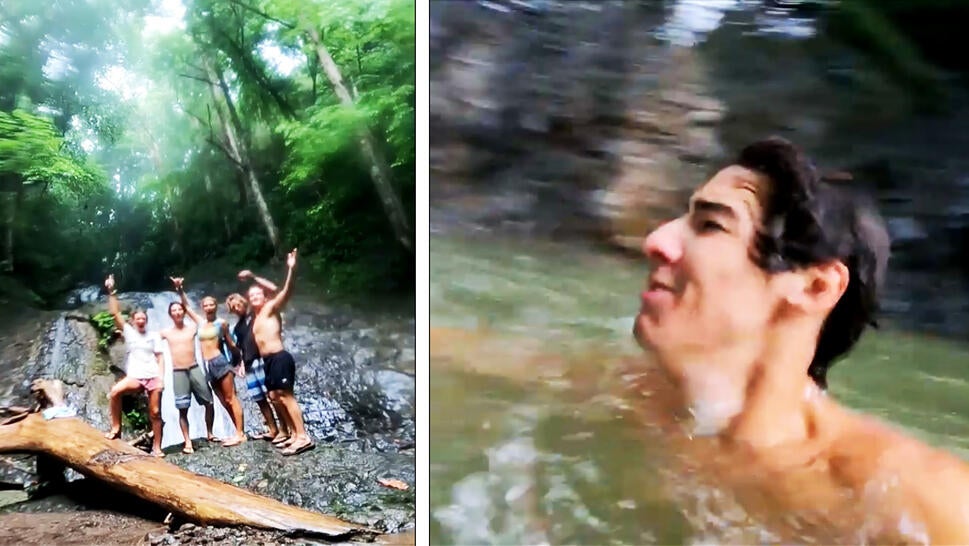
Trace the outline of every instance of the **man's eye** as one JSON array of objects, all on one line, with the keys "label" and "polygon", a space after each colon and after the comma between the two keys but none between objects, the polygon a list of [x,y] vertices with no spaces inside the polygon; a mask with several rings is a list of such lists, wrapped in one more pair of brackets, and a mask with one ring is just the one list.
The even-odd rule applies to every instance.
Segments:
[{"label": "man's eye", "polygon": [[724,227],[720,224],[712,220],[702,220],[700,223],[700,232],[721,231],[725,231]]}]

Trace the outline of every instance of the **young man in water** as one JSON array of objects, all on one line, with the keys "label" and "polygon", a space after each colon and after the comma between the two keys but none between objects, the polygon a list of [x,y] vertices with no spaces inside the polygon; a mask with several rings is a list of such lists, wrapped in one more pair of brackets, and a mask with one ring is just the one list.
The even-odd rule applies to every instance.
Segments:
[{"label": "young man in water", "polygon": [[297,254],[295,249],[287,255],[287,277],[281,290],[271,299],[266,299],[265,288],[257,283],[248,289],[248,300],[254,315],[251,333],[264,363],[268,393],[276,408],[281,410],[281,419],[289,428],[291,435],[287,441],[277,445],[283,449],[282,455],[295,455],[314,448],[315,445],[305,430],[302,413],[293,391],[295,376],[295,362],[291,354],[285,350],[282,341],[282,322],[280,313],[292,293],[293,275]]},{"label": "young man in water", "polygon": [[198,328],[196,324],[185,324],[185,307],[179,302],[169,303],[168,313],[173,322],[173,326],[160,332],[161,339],[167,341],[172,360],[174,397],[176,409],[179,413],[179,424],[184,440],[182,452],[186,454],[195,453],[190,434],[188,414],[193,394],[197,403],[203,406],[208,440],[215,443],[219,440],[213,435],[214,417],[214,410],[212,393],[207,383],[205,374],[196,360],[195,344]]},{"label": "young man in water", "polygon": [[[239,317],[233,328],[233,337],[241,352],[238,356],[241,362],[233,362],[242,367],[242,375],[245,379],[248,395],[257,405],[264,419],[269,432],[258,435],[254,439],[270,440],[277,444],[289,439],[289,433],[284,424],[277,426],[274,412],[267,397],[268,389],[265,384],[266,378],[264,367],[254,340],[251,334],[251,325],[253,318],[253,314],[249,312],[248,303],[241,294],[233,293],[227,297],[226,304],[230,312]],[[240,280],[245,280],[253,276],[248,270],[239,273]],[[269,283],[272,287],[271,291],[275,292],[275,285]]]},{"label": "young man in water", "polygon": [[873,318],[889,252],[889,240],[879,217],[850,196],[843,187],[821,180],[813,167],[789,142],[774,138],[752,144],[693,194],[687,214],[652,231],[643,244],[652,267],[633,331],[640,346],[654,355],[662,372],[675,388],[678,409],[691,428],[687,443],[704,443],[708,469],[754,498],[792,517],[810,513],[820,528],[843,527],[855,533],[858,541],[969,544],[969,470],[959,458],[934,449],[836,403],[826,393],[826,373],[835,360],[849,351]]}]

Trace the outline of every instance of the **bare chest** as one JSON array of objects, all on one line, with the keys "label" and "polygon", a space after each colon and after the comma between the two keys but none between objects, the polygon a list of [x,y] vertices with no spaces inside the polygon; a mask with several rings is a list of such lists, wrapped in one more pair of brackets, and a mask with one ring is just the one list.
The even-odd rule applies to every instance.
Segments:
[{"label": "bare chest", "polygon": [[194,327],[190,328],[186,327],[181,329],[174,328],[166,331],[163,336],[164,339],[168,341],[170,346],[172,345],[181,346],[187,343],[192,343],[196,334],[196,330]]},{"label": "bare chest", "polygon": [[264,340],[271,337],[277,337],[280,332],[280,324],[277,315],[257,315],[254,319],[252,325],[252,335],[258,340]]}]

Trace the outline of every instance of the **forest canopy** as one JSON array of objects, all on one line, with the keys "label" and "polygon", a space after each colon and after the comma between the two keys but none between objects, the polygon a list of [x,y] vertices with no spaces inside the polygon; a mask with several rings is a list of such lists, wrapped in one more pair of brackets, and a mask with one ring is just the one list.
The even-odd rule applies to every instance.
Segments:
[{"label": "forest canopy", "polygon": [[263,264],[298,246],[305,269],[337,292],[413,291],[414,281],[415,87],[415,9],[413,0],[121,0],[6,0],[0,7],[0,273],[48,301],[77,285],[96,283],[111,270],[125,288],[153,289],[163,286],[168,275],[214,260],[242,267]]}]

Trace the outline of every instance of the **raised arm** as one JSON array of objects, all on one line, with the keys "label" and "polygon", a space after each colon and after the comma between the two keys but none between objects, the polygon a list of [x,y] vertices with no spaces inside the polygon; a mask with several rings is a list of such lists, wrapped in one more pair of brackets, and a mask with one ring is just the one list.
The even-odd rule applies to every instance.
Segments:
[{"label": "raised arm", "polygon": [[287,302],[292,292],[293,278],[293,273],[296,263],[297,253],[297,249],[293,249],[287,256],[287,265],[288,269],[287,274],[283,288],[279,291],[277,295],[266,303],[271,312],[279,312]]},{"label": "raised arm", "polygon": [[205,319],[195,312],[190,303],[183,287],[184,278],[180,277],[169,277],[173,283],[175,291],[179,294],[181,303],[186,313],[196,324],[200,326],[205,323]]},{"label": "raised arm", "polygon": [[241,282],[252,281],[264,289],[267,295],[275,294],[278,290],[278,286],[274,283],[264,278],[256,276],[249,270],[243,270],[238,273],[237,277]]},{"label": "raised arm", "polygon": [[112,274],[106,278],[104,285],[108,294],[108,305],[109,313],[113,316],[115,324],[118,329],[123,330],[125,322],[121,314],[119,302],[116,297],[115,282]]}]

